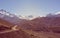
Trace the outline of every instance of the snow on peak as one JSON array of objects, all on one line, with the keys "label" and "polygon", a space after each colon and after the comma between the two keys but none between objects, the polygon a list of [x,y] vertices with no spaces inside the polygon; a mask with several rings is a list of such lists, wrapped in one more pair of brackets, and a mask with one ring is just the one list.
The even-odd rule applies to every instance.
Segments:
[{"label": "snow on peak", "polygon": [[59,14],[60,14],[60,11],[55,13],[56,15]]},{"label": "snow on peak", "polygon": [[6,11],[2,9],[0,11],[0,16],[3,17],[6,15],[7,16],[14,17],[14,15],[9,13],[9,12]]},{"label": "snow on peak", "polygon": [[60,17],[60,12],[57,12],[53,14],[50,13],[49,15],[48,13],[46,17]]},{"label": "snow on peak", "polygon": [[22,19],[32,20],[32,19],[36,18],[36,16],[30,15],[27,16],[19,15],[19,18]]}]

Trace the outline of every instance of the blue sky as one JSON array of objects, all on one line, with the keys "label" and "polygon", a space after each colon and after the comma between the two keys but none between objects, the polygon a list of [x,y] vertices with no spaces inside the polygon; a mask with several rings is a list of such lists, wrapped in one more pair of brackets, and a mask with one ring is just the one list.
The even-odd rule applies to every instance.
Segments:
[{"label": "blue sky", "polygon": [[60,12],[60,0],[0,0],[0,9],[3,9],[8,11],[9,12],[14,13],[12,14],[22,15],[26,15],[24,16],[30,15],[39,16],[43,16],[47,14],[52,13]]}]

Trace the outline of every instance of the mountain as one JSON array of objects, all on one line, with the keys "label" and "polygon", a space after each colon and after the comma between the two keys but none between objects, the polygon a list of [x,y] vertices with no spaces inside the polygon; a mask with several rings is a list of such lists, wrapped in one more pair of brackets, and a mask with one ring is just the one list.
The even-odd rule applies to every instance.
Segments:
[{"label": "mountain", "polygon": [[60,14],[53,14],[49,13],[51,14],[47,14],[46,17],[60,17]]},{"label": "mountain", "polygon": [[9,27],[13,27],[15,25],[7,21],[0,19],[0,25],[3,25]]},{"label": "mountain", "polygon": [[[0,38],[34,38],[36,37],[32,35],[27,33],[26,30],[23,30],[26,29],[32,29],[29,27],[31,27],[29,23],[30,23],[29,20],[21,19],[16,16],[12,16],[10,17],[11,14],[9,15],[10,14],[6,15],[4,13],[5,12],[4,10],[2,15],[2,12],[0,10]],[[21,27],[21,28],[20,29],[20,27]],[[23,29],[22,29],[22,28],[23,28]]]},{"label": "mountain", "polygon": [[0,19],[2,19],[14,24],[16,24],[20,23],[20,21],[24,20],[22,19],[21,19],[15,15],[5,11],[6,10],[0,10]]},{"label": "mountain", "polygon": [[22,19],[31,20],[35,18],[37,18],[32,15],[25,16],[19,15],[19,18]]},{"label": "mountain", "polygon": [[[26,17],[26,16],[24,16],[22,17],[22,16],[18,17],[17,16],[8,12],[6,12],[5,10],[0,10],[0,38],[60,38],[60,14],[57,15],[51,15],[50,13],[49,15],[46,16],[46,17],[38,17],[31,20],[29,20],[30,18],[33,18],[33,16],[28,16]],[[24,19],[23,19],[24,18]],[[28,19],[28,20],[27,20]]]},{"label": "mountain", "polygon": [[38,17],[40,18],[36,18],[32,20],[31,20],[34,27],[33,26],[33,30],[38,31],[51,32],[52,31],[53,32],[60,33],[60,17],[52,17],[54,18],[50,17]]},{"label": "mountain", "polygon": [[8,25],[1,25],[0,23],[0,38],[33,38],[34,36],[33,37],[26,32],[22,29],[17,26],[15,28],[15,26],[10,28],[8,27],[6,26]]},{"label": "mountain", "polygon": [[15,15],[5,11],[6,10],[0,10],[0,22],[5,25],[12,26],[18,25],[20,28],[29,29],[33,28],[32,27],[29,23],[30,23],[30,20],[22,19],[20,18]]}]

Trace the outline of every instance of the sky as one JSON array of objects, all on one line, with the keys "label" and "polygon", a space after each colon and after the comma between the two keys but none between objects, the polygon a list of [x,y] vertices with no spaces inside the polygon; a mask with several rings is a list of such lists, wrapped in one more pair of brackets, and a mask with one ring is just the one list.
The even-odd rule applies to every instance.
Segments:
[{"label": "sky", "polygon": [[0,0],[0,9],[3,9],[13,14],[20,15],[28,16],[29,15],[40,16],[44,16],[50,13],[54,14],[55,13],[60,13],[60,0]]}]

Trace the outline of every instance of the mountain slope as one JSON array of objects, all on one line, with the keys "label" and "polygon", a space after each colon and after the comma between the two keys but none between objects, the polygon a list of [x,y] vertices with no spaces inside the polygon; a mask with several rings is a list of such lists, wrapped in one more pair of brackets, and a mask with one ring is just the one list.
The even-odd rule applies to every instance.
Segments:
[{"label": "mountain slope", "polygon": [[17,29],[19,30],[10,29],[12,30],[5,30],[1,32],[0,30],[0,38],[33,38],[31,36],[20,29],[21,30]]},{"label": "mountain slope", "polygon": [[0,19],[0,25],[3,25],[9,27],[13,27],[15,25],[5,20]]},{"label": "mountain slope", "polygon": [[54,18],[50,17],[41,17],[39,18],[38,18],[31,20],[34,27],[33,26],[33,30],[40,31],[51,32],[49,31],[53,32],[60,33],[60,17],[52,17]]},{"label": "mountain slope", "polygon": [[[24,31],[26,30],[22,29],[17,25],[16,27],[14,26],[10,23],[4,20],[0,19],[0,38],[35,38],[35,36],[31,36],[31,34],[29,34],[26,32]],[[36,38],[38,38],[37,36]],[[12,28],[12,26],[13,26],[13,27]]]}]

